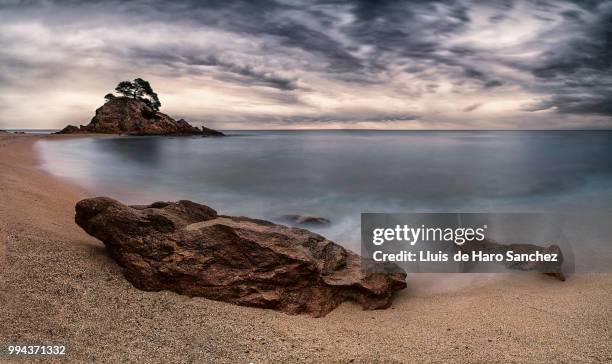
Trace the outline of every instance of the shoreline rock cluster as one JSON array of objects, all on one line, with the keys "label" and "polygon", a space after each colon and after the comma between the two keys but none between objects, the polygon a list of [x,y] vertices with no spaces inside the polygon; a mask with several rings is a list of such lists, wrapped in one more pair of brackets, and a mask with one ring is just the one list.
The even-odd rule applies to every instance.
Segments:
[{"label": "shoreline rock cluster", "polygon": [[70,124],[56,134],[94,133],[138,135],[176,135],[187,136],[191,135],[208,136],[223,136],[223,133],[215,130],[204,127],[195,127],[191,125],[186,121],[182,119],[176,120],[165,114],[155,110],[148,104],[141,100],[125,97],[114,97],[106,102],[105,104],[96,110],[96,114],[88,125],[82,125],[78,127]]},{"label": "shoreline rock cluster", "polygon": [[77,202],[75,221],[85,231],[103,242],[114,259],[122,266],[125,277],[137,288],[148,291],[168,290],[190,296],[198,296],[245,306],[273,309],[292,314],[308,314],[315,317],[325,316],[345,300],[355,301],[365,309],[378,309],[390,307],[395,292],[406,288],[406,273],[398,268],[392,273],[369,273],[363,270],[361,257],[335,243],[307,230],[289,227],[251,218],[220,215],[210,207],[189,201],[159,202],[146,206],[128,206],[107,197],[96,197]]}]

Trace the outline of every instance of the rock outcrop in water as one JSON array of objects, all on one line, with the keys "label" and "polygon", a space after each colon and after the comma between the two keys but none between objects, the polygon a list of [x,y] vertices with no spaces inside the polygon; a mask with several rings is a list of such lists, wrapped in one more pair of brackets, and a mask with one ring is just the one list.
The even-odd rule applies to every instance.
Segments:
[{"label": "rock outcrop in water", "polygon": [[214,136],[223,136],[221,132],[204,127],[200,128],[191,125],[183,119],[176,120],[165,114],[155,110],[149,105],[141,100],[124,97],[115,97],[106,102],[105,104],[96,110],[96,114],[88,125],[77,127],[72,125],[68,125],[57,134],[92,133],[117,134],[142,135],[191,135]]},{"label": "rock outcrop in water", "polygon": [[504,261],[504,265],[510,269],[528,271],[538,271],[553,276],[561,281],[565,281],[565,276],[562,270],[563,259],[563,255],[559,246],[555,245],[551,245],[547,247],[542,247],[537,245],[527,244],[510,244],[506,245],[493,242],[486,240],[480,241],[472,240],[459,247],[459,251],[467,252],[480,251],[486,254],[500,254],[504,255],[511,250],[515,254],[534,254],[539,252],[541,254],[553,254],[557,257],[557,261],[522,261],[512,262]]},{"label": "rock outcrop in water", "polygon": [[387,273],[364,273],[361,269],[361,257],[318,235],[302,229],[288,227],[250,218],[218,215],[212,208],[188,201],[171,202],[158,202],[148,206],[127,206],[109,198],[99,197],[80,201],[76,206],[76,223],[91,235],[101,240],[109,250],[113,258],[123,267],[126,278],[139,289],[150,291],[168,290],[191,296],[199,296],[241,305],[279,310],[291,314],[306,313],[316,317],[324,316],[345,300],[357,301],[364,309],[380,309],[390,306],[393,293],[406,287],[405,272]]},{"label": "rock outcrop in water", "polygon": [[282,215],[279,220],[287,222],[291,224],[307,226],[324,225],[328,225],[332,222],[329,219],[317,216],[293,214],[287,215]]}]

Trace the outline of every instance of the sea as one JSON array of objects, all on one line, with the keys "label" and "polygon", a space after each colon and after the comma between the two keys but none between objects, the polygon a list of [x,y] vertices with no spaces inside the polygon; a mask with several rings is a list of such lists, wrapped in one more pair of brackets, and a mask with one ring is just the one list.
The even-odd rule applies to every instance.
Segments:
[{"label": "sea", "polygon": [[138,204],[186,199],[205,204],[224,214],[239,215],[276,221],[286,214],[314,215],[330,219],[331,225],[308,228],[354,251],[359,251],[361,214],[367,212],[390,213],[432,212],[451,212],[568,214],[572,216],[564,228],[563,239],[572,243],[577,270],[612,271],[612,131],[391,131],[369,130],[294,130],[288,131],[258,130],[229,130],[226,137],[134,137],[128,136],[43,140],[36,143],[42,168],[54,175],[82,186],[94,195],[109,196],[128,204]]}]

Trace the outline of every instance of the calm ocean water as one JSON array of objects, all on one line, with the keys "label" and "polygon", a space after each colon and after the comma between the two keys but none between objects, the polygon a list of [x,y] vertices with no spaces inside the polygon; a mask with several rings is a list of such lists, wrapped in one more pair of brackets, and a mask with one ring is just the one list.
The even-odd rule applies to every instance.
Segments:
[{"label": "calm ocean water", "polygon": [[[585,217],[587,228],[582,221],[568,232],[569,239],[592,241],[584,250],[601,265],[612,267],[609,220],[612,215],[612,132],[600,131],[235,131],[225,138],[133,137],[90,138],[38,142],[37,148],[41,155],[43,168],[58,176],[70,179],[98,195],[107,195],[128,203],[141,204],[161,200],[189,199],[209,205],[222,213],[242,215],[273,220],[284,214],[311,214],[329,218],[333,222],[331,226],[314,230],[358,252],[360,212],[567,212]],[[581,237],[585,230],[598,232],[593,236]]]}]

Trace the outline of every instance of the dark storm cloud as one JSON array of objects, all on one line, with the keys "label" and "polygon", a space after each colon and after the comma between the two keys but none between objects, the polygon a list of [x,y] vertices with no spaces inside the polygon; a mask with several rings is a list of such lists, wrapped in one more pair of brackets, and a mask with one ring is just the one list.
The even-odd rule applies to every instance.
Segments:
[{"label": "dark storm cloud", "polygon": [[[282,111],[290,115],[271,116],[262,110],[262,120],[271,117],[283,123],[354,121],[382,122],[415,120],[420,99],[433,95],[442,100],[446,94],[455,97],[467,96],[452,107],[458,115],[496,109],[494,103],[480,97],[506,94],[506,100],[516,95],[537,100],[514,112],[546,110],[569,114],[612,116],[612,1],[568,1],[450,0],[428,1],[364,0],[350,1],[328,0],[299,1],[281,0],[243,1],[178,1],[146,0],[128,1],[24,0],[0,0],[0,102],[20,90],[25,95],[39,80],[62,79],[73,85],[78,74],[89,70],[92,76],[121,78],[141,72],[164,79],[179,78],[212,80],[243,96],[264,99],[243,103],[256,108],[269,102],[296,108]],[[362,94],[375,95],[379,92],[395,105],[392,113],[383,102],[366,105],[372,109],[361,116],[346,112],[341,107],[362,109]],[[333,112],[321,109],[316,102],[323,99],[334,104]],[[408,105],[399,111],[401,101]]]},{"label": "dark storm cloud", "polygon": [[385,70],[388,66],[388,60],[415,60],[419,62],[430,62],[436,64],[451,65],[460,68],[464,67],[452,56],[441,55],[440,51],[444,49],[443,41],[445,37],[461,30],[471,20],[467,14],[467,7],[461,3],[452,1],[421,1],[411,2],[409,6],[404,2],[394,1],[370,1],[365,0],[355,2],[350,10],[356,20],[344,29],[347,35],[358,44],[373,47],[372,56],[367,60],[375,71]]},{"label": "dark storm cloud", "polygon": [[[138,6],[117,3],[118,7],[141,18],[171,22],[185,22],[193,26],[211,26],[240,35],[244,34],[260,36],[264,39],[277,42],[280,46],[302,51],[322,61],[328,77],[335,77],[346,81],[370,83],[375,81],[386,82],[379,76],[386,71],[390,63],[403,58],[408,60],[414,58],[464,68],[462,64],[452,57],[443,56],[438,52],[444,47],[441,38],[457,32],[470,21],[468,14],[469,7],[460,2],[450,1],[429,1],[413,2],[383,1],[323,1],[302,2],[263,1],[259,2],[245,1],[180,2],[167,7],[166,2],[147,2],[151,9],[143,12],[142,4]],[[354,19],[348,24],[339,26],[337,31],[349,44],[343,43],[329,33],[339,22],[342,16],[350,16]],[[363,55],[359,54],[359,47],[371,47],[370,53]],[[313,66],[303,65],[307,69]]]},{"label": "dark storm cloud", "polygon": [[359,58],[353,56],[337,42],[333,40],[321,31],[311,29],[303,25],[291,23],[281,23],[264,30],[266,34],[280,38],[281,42],[284,46],[293,47],[312,53],[323,56],[329,63],[330,71],[338,72],[342,73],[347,72],[357,72],[363,69],[364,66]]},{"label": "dark storm cloud", "polygon": [[477,79],[482,82],[483,86],[487,88],[497,87],[503,85],[503,81],[497,80],[489,79],[489,77],[482,72],[468,66],[464,70],[465,77]]},{"label": "dark storm cloud", "polygon": [[482,105],[482,103],[477,103],[469,105],[462,110],[465,112],[471,112],[481,107]]},{"label": "dark storm cloud", "polygon": [[593,13],[588,13],[584,11],[565,11],[561,14],[579,27],[580,32],[575,35],[574,39],[559,47],[546,52],[538,64],[532,70],[542,90],[551,94],[544,101],[532,106],[531,110],[554,109],[561,113],[576,114],[595,114],[612,116],[612,2],[590,2],[578,3]]},{"label": "dark storm cloud", "polygon": [[[219,79],[230,79],[234,82],[246,85],[258,85],[267,86],[281,90],[290,91],[298,88],[296,79],[286,78],[278,75],[271,71],[261,71],[250,65],[243,65],[219,59],[217,56],[208,54],[201,50],[199,51],[192,48],[182,49],[176,49],[169,47],[153,49],[149,48],[134,47],[128,50],[129,57],[151,63],[162,64],[175,68],[184,69],[188,66],[202,66],[215,67],[223,72],[216,76]],[[192,68],[188,70],[193,73],[202,73],[207,71],[204,69]]]}]

